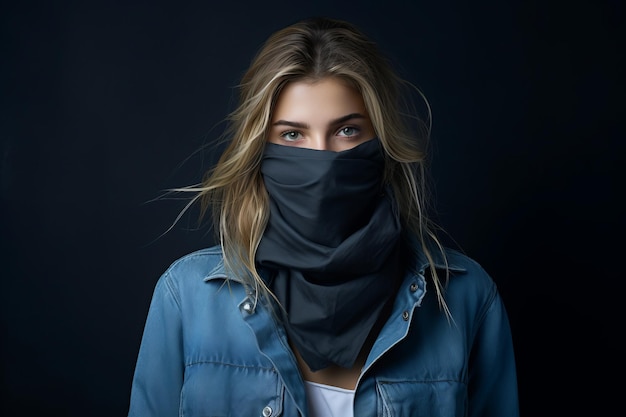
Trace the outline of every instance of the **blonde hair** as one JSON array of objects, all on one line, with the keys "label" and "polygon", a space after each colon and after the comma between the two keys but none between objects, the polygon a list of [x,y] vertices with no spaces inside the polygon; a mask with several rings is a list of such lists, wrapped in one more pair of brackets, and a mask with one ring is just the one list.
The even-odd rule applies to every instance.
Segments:
[{"label": "blonde hair", "polygon": [[283,87],[289,82],[296,80],[314,81],[329,77],[337,77],[346,81],[361,93],[368,113],[386,154],[385,181],[392,186],[404,226],[416,235],[431,266],[430,270],[440,305],[449,313],[443,298],[443,284],[434,268],[433,247],[444,253],[434,231],[435,227],[428,217],[424,163],[430,128],[430,108],[424,98],[428,111],[426,120],[416,117],[405,92],[407,87],[421,93],[409,83],[399,78],[374,44],[352,25],[346,22],[327,18],[317,18],[298,22],[272,34],[254,58],[239,85],[239,105],[228,117],[229,125],[225,135],[228,145],[214,168],[207,173],[201,185],[184,189],[198,193],[194,199],[200,198],[202,216],[210,208],[227,269],[242,275],[254,289],[254,293],[271,293],[255,269],[255,254],[269,217],[269,200],[260,172],[260,165],[275,102]]}]

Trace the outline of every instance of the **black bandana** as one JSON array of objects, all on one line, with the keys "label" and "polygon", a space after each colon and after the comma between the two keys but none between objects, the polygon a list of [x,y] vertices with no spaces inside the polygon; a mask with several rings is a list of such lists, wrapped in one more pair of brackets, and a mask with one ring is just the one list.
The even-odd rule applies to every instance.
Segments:
[{"label": "black bandana", "polygon": [[312,371],[317,371],[333,363],[343,367],[351,367],[385,305],[393,294],[400,267],[397,248],[401,231],[400,221],[393,200],[382,184],[384,160],[379,139],[372,139],[350,150],[335,152],[299,148],[267,143],[261,169],[270,200],[270,219],[256,254],[258,264],[276,271],[270,287],[284,308],[283,319],[288,336]]}]

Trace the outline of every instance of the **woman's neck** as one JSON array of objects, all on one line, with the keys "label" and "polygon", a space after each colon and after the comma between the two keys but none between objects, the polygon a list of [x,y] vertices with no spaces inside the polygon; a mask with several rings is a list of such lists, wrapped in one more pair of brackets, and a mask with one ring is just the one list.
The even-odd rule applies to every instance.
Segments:
[{"label": "woman's neck", "polygon": [[332,365],[317,371],[311,371],[309,367],[304,361],[299,352],[292,345],[292,349],[295,355],[302,376],[305,381],[313,382],[351,390],[354,390],[366,360],[369,349],[362,349],[354,364],[351,368],[344,368],[336,365]]}]

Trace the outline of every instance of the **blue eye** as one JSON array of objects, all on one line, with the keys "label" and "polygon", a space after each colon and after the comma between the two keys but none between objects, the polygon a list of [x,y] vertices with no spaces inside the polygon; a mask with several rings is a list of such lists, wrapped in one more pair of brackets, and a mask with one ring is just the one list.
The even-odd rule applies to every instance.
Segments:
[{"label": "blue eye", "polygon": [[339,136],[350,137],[357,135],[359,133],[359,129],[354,127],[345,127],[341,129],[340,130],[338,133]]},{"label": "blue eye", "polygon": [[287,141],[294,141],[299,139],[300,137],[300,133],[296,131],[289,131],[282,133],[280,136]]}]

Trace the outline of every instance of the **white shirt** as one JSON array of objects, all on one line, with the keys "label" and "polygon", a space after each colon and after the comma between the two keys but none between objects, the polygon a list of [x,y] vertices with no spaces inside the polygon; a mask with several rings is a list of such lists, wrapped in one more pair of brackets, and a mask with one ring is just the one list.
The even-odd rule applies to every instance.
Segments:
[{"label": "white shirt", "polygon": [[354,417],[353,412],[353,403],[355,390],[351,390],[307,381],[305,381],[305,386],[308,403],[308,412],[311,417]]}]

